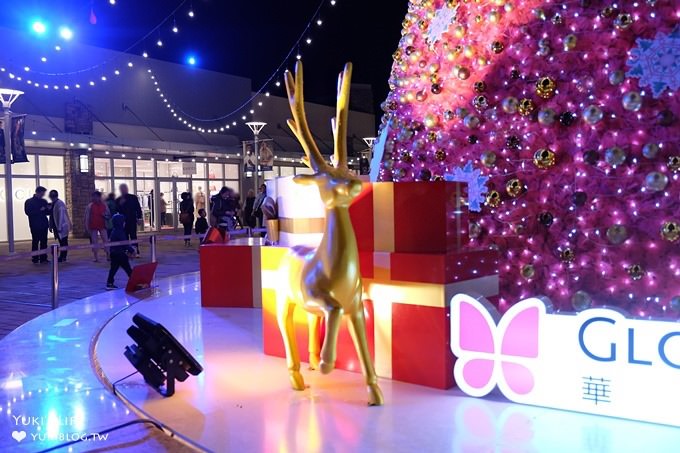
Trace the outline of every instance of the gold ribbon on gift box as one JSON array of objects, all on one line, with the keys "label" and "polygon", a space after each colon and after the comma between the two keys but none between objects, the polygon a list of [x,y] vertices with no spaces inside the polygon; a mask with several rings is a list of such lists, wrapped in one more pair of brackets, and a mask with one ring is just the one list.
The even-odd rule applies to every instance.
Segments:
[{"label": "gold ribbon on gift box", "polygon": [[325,218],[279,218],[279,228],[281,232],[297,234],[306,234],[323,233],[325,226]]}]

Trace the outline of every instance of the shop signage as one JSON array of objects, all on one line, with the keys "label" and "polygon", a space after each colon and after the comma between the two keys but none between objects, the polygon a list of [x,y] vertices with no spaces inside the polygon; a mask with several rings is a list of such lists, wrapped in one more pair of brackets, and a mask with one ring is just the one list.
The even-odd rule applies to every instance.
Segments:
[{"label": "shop signage", "polygon": [[677,408],[680,403],[680,323],[627,317],[622,311],[604,308],[593,308],[574,314],[553,314],[548,300],[540,298],[526,299],[512,306],[502,317],[485,298],[459,294],[451,299],[451,348],[457,358],[454,368],[455,383],[465,394],[477,397],[485,396],[497,387],[508,400],[517,403],[680,426]]}]

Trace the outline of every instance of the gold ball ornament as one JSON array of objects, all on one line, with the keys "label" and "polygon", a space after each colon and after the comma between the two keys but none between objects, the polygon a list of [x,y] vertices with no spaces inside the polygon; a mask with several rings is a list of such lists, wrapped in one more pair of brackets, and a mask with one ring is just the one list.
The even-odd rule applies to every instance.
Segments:
[{"label": "gold ball ornament", "polygon": [[639,111],[642,106],[642,97],[639,92],[631,91],[624,94],[622,98],[622,104],[624,108],[629,111]]},{"label": "gold ball ornament", "polygon": [[506,183],[506,191],[508,195],[514,198],[522,194],[524,190],[524,186],[520,180],[516,178],[513,178]]},{"label": "gold ball ornament", "polygon": [[487,167],[487,168],[492,167],[495,165],[497,158],[496,154],[492,151],[484,151],[481,155],[480,159],[483,165]]},{"label": "gold ball ornament", "polygon": [[440,148],[441,149],[437,149],[435,153],[435,159],[440,162],[444,161],[446,158],[446,153],[444,149]]},{"label": "gold ball ornament", "polygon": [[479,82],[475,82],[473,87],[475,92],[478,93],[482,93],[486,91],[487,86],[485,82],[483,81],[477,81]]},{"label": "gold ball ornament", "polygon": [[562,262],[567,263],[572,263],[575,259],[575,255],[574,251],[570,248],[567,248],[561,251],[560,252],[560,258]]},{"label": "gold ball ornament", "polygon": [[532,279],[535,275],[535,269],[533,265],[531,264],[524,264],[521,269],[521,273],[522,277],[528,280]]},{"label": "gold ball ornament", "polygon": [[528,116],[532,114],[535,109],[535,105],[533,101],[529,98],[525,98],[520,101],[519,102],[518,109],[519,113],[523,116]]},{"label": "gold ball ornament", "polygon": [[512,114],[516,113],[519,106],[519,102],[517,98],[513,97],[508,97],[502,100],[502,108],[505,113]]},{"label": "gold ball ornament", "polygon": [[491,207],[495,208],[499,206],[501,201],[501,197],[499,192],[495,190],[490,190],[492,191],[489,191],[486,197],[486,204]]},{"label": "gold ball ornament", "polygon": [[676,242],[680,237],[680,223],[673,221],[665,221],[661,229],[661,237],[665,240],[669,242]]},{"label": "gold ball ornament", "polygon": [[457,77],[462,80],[467,80],[470,76],[470,70],[464,67],[462,67],[458,69],[457,73]]},{"label": "gold ball ornament", "polygon": [[438,122],[438,117],[434,114],[426,114],[424,118],[424,125],[429,128],[436,126]]},{"label": "gold ball ornament", "polygon": [[412,160],[412,155],[408,152],[402,152],[400,156],[401,163],[402,162],[407,163],[411,163],[413,159]]},{"label": "gold ball ornament", "polygon": [[677,173],[680,169],[680,156],[670,156],[667,161],[667,168],[674,173]]},{"label": "gold ball ornament", "polygon": [[504,44],[500,41],[493,41],[491,45],[491,50],[496,54],[500,54],[504,49]]},{"label": "gold ball ornament", "polygon": [[606,232],[606,236],[610,243],[617,245],[622,244],[628,238],[628,234],[627,229],[624,225],[617,224],[608,228]]},{"label": "gold ball ornament", "polygon": [[575,34],[568,34],[563,40],[563,47],[564,51],[570,51],[576,48],[577,42],[578,40]]},{"label": "gold ball ornament", "polygon": [[540,77],[537,82],[535,86],[537,95],[544,99],[549,99],[554,96],[556,89],[556,83],[552,78],[548,77]]},{"label": "gold ball ornament", "polygon": [[620,30],[626,30],[632,25],[633,21],[633,16],[628,13],[619,13],[614,22],[615,27]]},{"label": "gold ball ornament", "polygon": [[645,274],[645,270],[644,269],[641,265],[637,264],[633,264],[626,269],[628,274],[632,279],[636,281],[642,279],[642,278]]},{"label": "gold ball ornament", "polygon": [[577,311],[582,311],[591,307],[592,303],[591,297],[586,291],[579,290],[572,295],[571,300],[572,307]]},{"label": "gold ball ornament", "polygon": [[548,148],[544,148],[538,150],[534,153],[533,160],[535,166],[540,169],[546,169],[550,168],[554,166],[556,160],[554,152]]}]

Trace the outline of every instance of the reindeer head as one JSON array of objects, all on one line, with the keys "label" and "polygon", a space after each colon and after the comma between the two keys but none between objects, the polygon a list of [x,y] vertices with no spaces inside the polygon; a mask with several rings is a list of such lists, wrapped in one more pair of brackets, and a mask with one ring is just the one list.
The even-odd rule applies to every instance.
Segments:
[{"label": "reindeer head", "polygon": [[301,184],[312,184],[318,187],[322,200],[327,208],[342,207],[348,207],[353,199],[361,192],[362,184],[349,170],[347,163],[347,128],[352,64],[347,62],[343,72],[339,75],[338,86],[337,109],[336,117],[332,121],[332,125],[334,140],[334,166],[329,165],[322,156],[308,126],[304,105],[303,86],[303,71],[302,62],[297,62],[294,76],[288,71],[286,75],[286,86],[293,119],[288,121],[289,126],[305,151],[303,162],[316,172],[312,175],[299,175],[294,178],[295,182]]}]

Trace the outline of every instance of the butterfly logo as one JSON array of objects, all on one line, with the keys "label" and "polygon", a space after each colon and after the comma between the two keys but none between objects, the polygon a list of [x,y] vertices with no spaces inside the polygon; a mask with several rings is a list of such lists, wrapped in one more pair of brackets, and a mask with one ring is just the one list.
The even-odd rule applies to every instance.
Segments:
[{"label": "butterfly logo", "polygon": [[459,293],[451,300],[451,348],[457,359],[454,368],[454,376],[457,386],[468,395],[478,397],[484,396],[491,392],[496,385],[507,398],[514,401],[530,393],[535,385],[532,368],[539,353],[539,335],[540,321],[546,312],[546,303],[541,299],[532,297],[513,306],[501,317],[492,304],[482,298],[475,298]]}]

